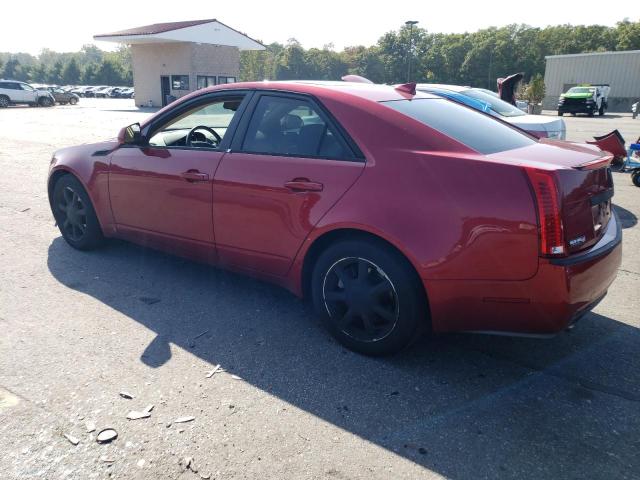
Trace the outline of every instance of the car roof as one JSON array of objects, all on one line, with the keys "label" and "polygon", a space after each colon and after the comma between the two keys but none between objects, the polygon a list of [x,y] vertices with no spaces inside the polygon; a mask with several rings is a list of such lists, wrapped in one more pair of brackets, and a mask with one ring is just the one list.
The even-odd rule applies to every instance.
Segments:
[{"label": "car roof", "polygon": [[449,90],[455,92],[460,92],[471,89],[473,87],[465,86],[454,85],[444,84],[428,84],[422,83],[417,85],[416,89],[421,90],[440,89]]},{"label": "car roof", "polygon": [[213,86],[197,92],[210,91],[217,91],[227,89],[249,89],[283,91],[298,93],[309,94],[326,97],[340,97],[347,95],[358,97],[377,102],[383,101],[402,100],[410,98],[431,98],[436,99],[440,97],[418,91],[415,95],[408,94],[398,90],[392,86],[384,85],[339,81],[297,80],[299,81],[274,81],[252,82],[242,82]]}]

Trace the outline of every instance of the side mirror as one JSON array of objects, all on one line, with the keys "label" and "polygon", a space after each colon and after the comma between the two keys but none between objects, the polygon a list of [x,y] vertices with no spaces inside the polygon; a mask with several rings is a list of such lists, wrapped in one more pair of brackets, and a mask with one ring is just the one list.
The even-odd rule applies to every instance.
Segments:
[{"label": "side mirror", "polygon": [[141,128],[139,123],[134,123],[124,128],[119,132],[118,139],[121,144],[132,145],[140,145],[142,137],[141,134]]}]

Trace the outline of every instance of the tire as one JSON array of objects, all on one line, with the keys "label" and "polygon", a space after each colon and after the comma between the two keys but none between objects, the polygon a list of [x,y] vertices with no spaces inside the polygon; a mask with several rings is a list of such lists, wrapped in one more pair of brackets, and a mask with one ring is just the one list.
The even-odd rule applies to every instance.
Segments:
[{"label": "tire", "polygon": [[70,246],[79,250],[92,250],[104,244],[104,237],[93,206],[89,197],[79,180],[72,175],[67,174],[58,178],[53,188],[51,203],[54,217],[63,237]]},{"label": "tire", "polygon": [[38,100],[38,104],[43,107],[49,107],[53,106],[54,103],[51,99],[47,97],[44,97]]},{"label": "tire", "polygon": [[640,170],[636,170],[636,171],[632,173],[631,178],[633,183],[636,187],[640,187]]},{"label": "tire", "polygon": [[590,110],[588,113],[589,118],[590,117],[593,117],[595,113],[594,110]]},{"label": "tire", "polygon": [[557,114],[559,116],[563,116],[564,114],[564,112],[558,111]]},{"label": "tire", "polygon": [[4,95],[0,95],[0,108],[5,108],[9,106],[10,102],[10,100],[8,96]]},{"label": "tire", "polygon": [[69,101],[70,105],[76,105],[78,103],[78,99],[74,97],[71,97]]},{"label": "tire", "polygon": [[428,307],[422,284],[409,262],[400,254],[379,240],[341,241],[329,246],[318,258],[311,273],[311,291],[314,308],[328,330],[341,344],[354,351],[365,355],[378,356],[394,354],[408,347],[428,324]]},{"label": "tire", "polygon": [[598,111],[599,116],[604,116],[605,112],[605,107],[604,103],[601,103],[601,105]]}]

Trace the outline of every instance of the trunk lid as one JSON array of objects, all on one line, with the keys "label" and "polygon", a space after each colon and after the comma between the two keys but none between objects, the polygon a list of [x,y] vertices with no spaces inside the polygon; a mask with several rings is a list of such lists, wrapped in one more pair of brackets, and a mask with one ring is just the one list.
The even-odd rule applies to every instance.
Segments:
[{"label": "trunk lid", "polygon": [[557,188],[564,237],[565,251],[571,254],[591,247],[601,238],[611,217],[611,201],[614,191],[612,174],[610,169],[611,155],[606,155],[599,149],[592,145],[564,142],[544,139],[534,145],[519,149],[503,152],[488,156],[496,160],[518,164],[524,167],[529,167],[552,172]]}]

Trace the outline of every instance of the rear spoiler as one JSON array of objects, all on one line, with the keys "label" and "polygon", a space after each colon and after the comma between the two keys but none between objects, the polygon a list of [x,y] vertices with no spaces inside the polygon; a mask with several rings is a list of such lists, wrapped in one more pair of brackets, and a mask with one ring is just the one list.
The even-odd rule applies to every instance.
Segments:
[{"label": "rear spoiler", "polygon": [[614,159],[614,155],[606,155],[604,156],[579,165],[574,168],[581,170],[596,170],[610,165]]}]

